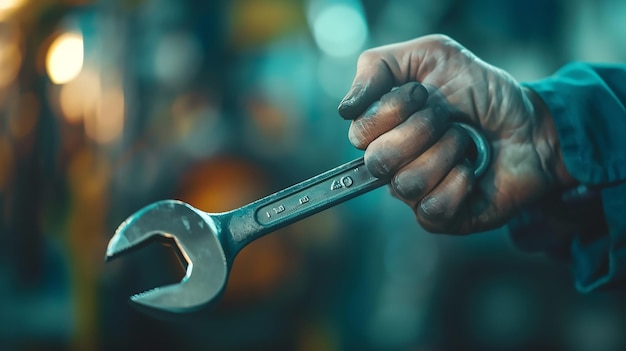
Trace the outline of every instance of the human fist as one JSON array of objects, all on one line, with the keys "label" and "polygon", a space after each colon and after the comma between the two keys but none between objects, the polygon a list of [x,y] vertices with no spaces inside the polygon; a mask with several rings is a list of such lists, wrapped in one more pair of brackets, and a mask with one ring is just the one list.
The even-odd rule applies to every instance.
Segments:
[{"label": "human fist", "polygon": [[[375,176],[389,178],[394,194],[412,208],[419,223],[430,232],[467,233],[488,230],[504,224],[522,207],[555,189],[569,185],[572,181],[564,167],[555,127],[548,110],[536,94],[520,84],[508,73],[484,62],[451,38],[441,35],[431,35],[404,42],[367,50],[359,56],[356,75],[350,90],[339,106],[339,113],[343,118],[352,120],[348,137],[354,146],[365,151],[365,164]],[[475,179],[472,164],[465,158],[471,140],[465,130],[450,123],[464,122],[480,130],[491,143],[492,163],[481,179]]]}]

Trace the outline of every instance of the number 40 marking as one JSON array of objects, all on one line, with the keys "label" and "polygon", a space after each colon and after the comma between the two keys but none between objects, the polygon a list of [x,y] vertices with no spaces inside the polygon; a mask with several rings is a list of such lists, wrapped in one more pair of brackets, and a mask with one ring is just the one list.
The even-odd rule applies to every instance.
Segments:
[{"label": "number 40 marking", "polygon": [[353,179],[349,176],[345,176],[338,180],[334,180],[331,185],[331,190],[335,190],[339,189],[343,187],[350,187],[353,183]]}]

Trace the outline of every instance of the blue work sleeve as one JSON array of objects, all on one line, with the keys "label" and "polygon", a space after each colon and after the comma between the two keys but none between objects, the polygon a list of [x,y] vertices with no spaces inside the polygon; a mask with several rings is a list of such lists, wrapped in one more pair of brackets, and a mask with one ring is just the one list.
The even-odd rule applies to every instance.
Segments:
[{"label": "blue work sleeve", "polygon": [[[626,284],[626,65],[571,63],[546,79],[523,84],[537,92],[549,109],[555,122],[566,169],[582,185],[565,193],[555,194],[555,198],[529,208],[509,223],[510,232],[515,243],[526,249],[545,251],[568,258],[571,262],[577,289],[582,292],[588,292],[596,289]],[[567,235],[550,233],[546,218],[560,206],[561,218],[574,224]]]}]

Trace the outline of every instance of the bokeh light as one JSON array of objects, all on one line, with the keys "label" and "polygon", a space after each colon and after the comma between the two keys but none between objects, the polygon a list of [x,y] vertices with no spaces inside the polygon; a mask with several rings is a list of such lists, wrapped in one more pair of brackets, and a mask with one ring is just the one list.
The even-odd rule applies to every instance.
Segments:
[{"label": "bokeh light", "polygon": [[23,6],[26,2],[26,0],[0,0],[0,19],[3,19],[9,17],[16,10]]},{"label": "bokeh light", "polygon": [[62,115],[65,120],[70,123],[76,123],[81,122],[86,114],[93,113],[97,107],[97,103],[100,95],[101,85],[99,73],[92,69],[84,69],[77,78],[62,86],[59,92],[59,104]]},{"label": "bokeh light", "polygon": [[19,72],[22,60],[22,53],[19,46],[19,41],[20,33],[18,28],[8,26],[1,31],[0,32],[0,88],[8,85],[14,81]]},{"label": "bokeh light", "polygon": [[81,34],[77,33],[64,33],[55,39],[49,49],[46,58],[46,67],[49,78],[55,84],[64,84],[76,78],[82,69],[84,56],[83,43],[83,38]]},{"label": "bokeh light", "polygon": [[364,16],[358,3],[341,3],[337,4],[320,5],[319,9],[311,10],[311,22],[314,39],[319,47],[325,54],[336,57],[343,57],[357,54],[363,48],[368,36],[368,31]]},{"label": "bokeh light", "polygon": [[166,35],[159,41],[154,58],[154,68],[156,77],[164,84],[178,86],[187,82],[198,72],[202,59],[202,49],[197,39],[189,33],[174,33]]},{"label": "bokeh light", "polygon": [[144,316],[125,302],[131,294],[156,286],[152,281],[168,277],[170,258],[142,250],[105,265],[102,260],[108,239],[127,216],[154,200],[177,198],[209,212],[228,211],[364,154],[346,138],[350,122],[338,117],[337,106],[352,84],[359,54],[365,49],[408,40],[430,33],[448,34],[488,63],[504,69],[521,82],[543,78],[568,61],[626,61],[626,46],[620,44],[626,31],[626,1],[554,0],[479,0],[227,0],[223,1],[137,0],[0,0],[0,251],[0,326],[0,350],[106,350],[163,349],[274,350],[546,350],[597,351],[626,350],[626,291],[589,296],[577,294],[568,268],[551,258],[519,252],[502,229],[476,236],[429,235],[416,222],[413,210],[390,195],[384,187],[280,230],[245,248],[235,261],[225,296],[203,321],[178,326]]},{"label": "bokeh light", "polygon": [[11,177],[14,159],[13,152],[13,147],[9,141],[7,137],[0,137],[0,193],[6,191]]},{"label": "bokeh light", "polygon": [[10,116],[9,123],[9,128],[13,137],[18,140],[32,134],[36,126],[40,112],[40,101],[34,92],[25,92],[19,101],[16,111]]},{"label": "bokeh light", "polygon": [[120,136],[124,125],[125,103],[123,91],[117,87],[112,87],[103,90],[97,105],[96,113],[92,115],[86,115],[85,124],[85,129],[86,133],[90,138],[99,143],[108,143],[113,141]]}]

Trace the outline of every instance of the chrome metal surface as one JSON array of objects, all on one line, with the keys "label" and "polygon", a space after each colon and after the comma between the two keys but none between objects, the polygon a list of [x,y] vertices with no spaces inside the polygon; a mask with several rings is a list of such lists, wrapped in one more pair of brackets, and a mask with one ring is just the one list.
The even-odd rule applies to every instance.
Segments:
[{"label": "chrome metal surface", "polygon": [[[203,310],[215,303],[224,291],[232,264],[238,252],[245,246],[261,236],[388,183],[388,180],[374,177],[365,166],[363,159],[359,158],[232,211],[220,213],[206,213],[180,201],[166,200],[149,205],[132,215],[118,227],[107,248],[106,261],[112,259],[147,242],[156,236],[172,239],[187,262],[186,276],[179,283],[157,288],[132,296],[131,300],[144,310],[153,314],[166,316]],[[482,135],[472,127],[460,124],[470,135],[476,147],[475,174],[479,177],[487,168],[490,161],[490,147]]]}]

